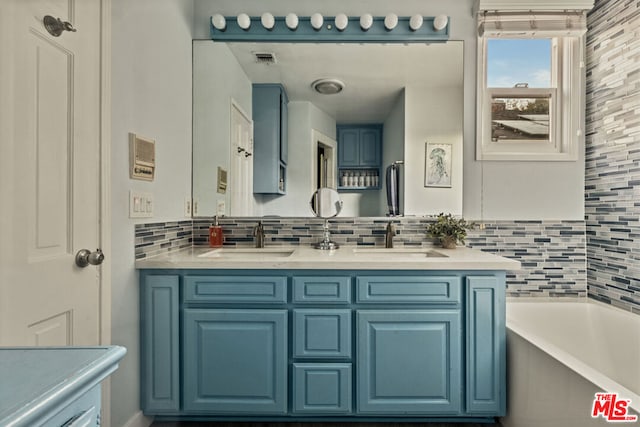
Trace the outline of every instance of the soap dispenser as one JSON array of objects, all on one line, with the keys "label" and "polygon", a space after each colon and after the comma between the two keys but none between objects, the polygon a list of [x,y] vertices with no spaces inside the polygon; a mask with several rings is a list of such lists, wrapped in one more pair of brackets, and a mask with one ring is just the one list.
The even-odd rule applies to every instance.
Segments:
[{"label": "soap dispenser", "polygon": [[209,227],[209,246],[213,248],[219,248],[223,246],[223,231],[221,226],[219,225],[217,216],[215,216],[213,225]]}]

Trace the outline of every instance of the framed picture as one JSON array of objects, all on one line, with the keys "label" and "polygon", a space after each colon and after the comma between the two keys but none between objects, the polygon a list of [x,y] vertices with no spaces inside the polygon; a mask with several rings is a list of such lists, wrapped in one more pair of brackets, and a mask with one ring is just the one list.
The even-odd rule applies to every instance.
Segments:
[{"label": "framed picture", "polygon": [[424,187],[438,187],[451,188],[452,158],[452,144],[442,143],[427,143],[425,145],[425,176]]}]

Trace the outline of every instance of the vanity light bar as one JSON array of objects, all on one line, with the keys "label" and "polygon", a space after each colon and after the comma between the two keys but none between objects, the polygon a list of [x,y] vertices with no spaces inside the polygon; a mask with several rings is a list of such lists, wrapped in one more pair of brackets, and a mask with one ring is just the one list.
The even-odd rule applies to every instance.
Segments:
[{"label": "vanity light bar", "polygon": [[217,14],[211,17],[210,24],[211,39],[218,41],[275,42],[379,42],[394,43],[443,42],[449,39],[450,20],[445,14],[434,17],[425,17],[418,15],[407,17],[399,17],[394,14],[380,17],[373,17],[368,14],[356,17],[339,14],[334,17],[324,17],[318,13],[308,17],[299,17],[292,13],[285,16],[275,17],[268,13],[255,17],[250,17],[246,14],[242,13],[237,16],[224,16]]}]

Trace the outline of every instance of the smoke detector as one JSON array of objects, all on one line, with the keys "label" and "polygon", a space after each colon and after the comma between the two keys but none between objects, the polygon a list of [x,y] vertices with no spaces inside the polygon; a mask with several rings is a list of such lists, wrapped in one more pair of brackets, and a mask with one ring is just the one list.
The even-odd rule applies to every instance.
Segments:
[{"label": "smoke detector", "polygon": [[321,79],[314,81],[311,85],[314,90],[320,94],[329,95],[340,93],[344,88],[345,84],[341,81],[336,79]]}]

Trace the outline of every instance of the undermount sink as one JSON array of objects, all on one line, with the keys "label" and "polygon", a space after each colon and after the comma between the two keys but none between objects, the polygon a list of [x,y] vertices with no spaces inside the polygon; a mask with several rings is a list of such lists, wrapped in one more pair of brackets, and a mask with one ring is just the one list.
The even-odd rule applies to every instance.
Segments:
[{"label": "undermount sink", "polygon": [[417,258],[434,257],[445,258],[449,256],[427,248],[356,248],[352,250],[356,256],[382,258],[390,259],[403,258]]},{"label": "undermount sink", "polygon": [[218,248],[200,255],[198,257],[227,259],[232,258],[236,259],[239,258],[252,259],[275,258],[284,258],[293,254],[294,250],[292,249],[270,248]]}]

